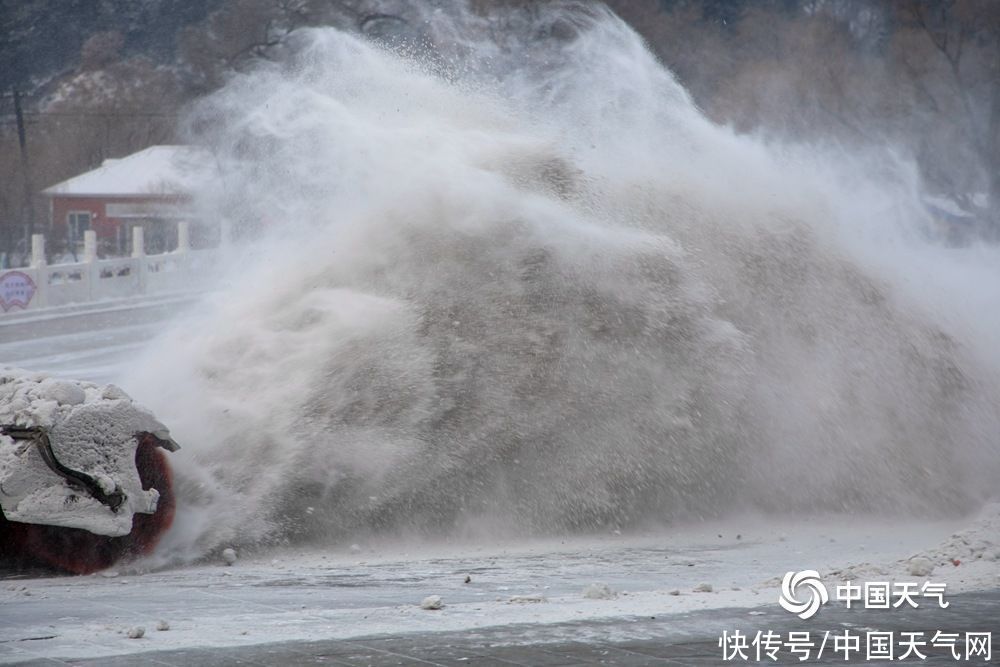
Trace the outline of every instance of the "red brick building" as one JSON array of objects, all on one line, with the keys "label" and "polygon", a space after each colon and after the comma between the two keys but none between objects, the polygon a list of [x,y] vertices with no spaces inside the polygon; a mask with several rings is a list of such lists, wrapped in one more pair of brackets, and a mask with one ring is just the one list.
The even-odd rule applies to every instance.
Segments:
[{"label": "red brick building", "polygon": [[43,193],[49,200],[51,236],[57,247],[65,247],[68,253],[78,253],[82,248],[84,231],[92,229],[96,232],[100,255],[127,255],[131,248],[132,228],[138,226],[143,227],[147,253],[157,253],[175,249],[177,241],[177,221],[192,219],[188,206],[193,188],[208,175],[209,158],[199,149],[183,146],[153,146],[123,158],[106,160],[96,169],[79,175],[45,189]]}]

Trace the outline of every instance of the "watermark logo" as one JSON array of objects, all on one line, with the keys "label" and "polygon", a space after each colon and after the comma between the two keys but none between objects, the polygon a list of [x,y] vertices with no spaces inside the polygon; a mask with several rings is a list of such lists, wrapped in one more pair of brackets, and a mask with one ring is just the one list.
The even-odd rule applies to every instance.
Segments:
[{"label": "watermark logo", "polygon": [[723,632],[718,644],[723,652],[723,662],[743,661],[772,662],[794,657],[801,663],[809,660],[844,661],[866,662],[875,661],[909,661],[935,659],[958,661],[984,660],[987,664],[992,662],[992,632],[933,632],[858,631],[849,629],[838,631],[790,631],[784,634],[771,631],[757,631],[754,635],[736,630]]},{"label": "watermark logo", "polygon": [[827,603],[829,599],[829,594],[817,571],[813,570],[806,570],[797,572],[790,571],[785,574],[782,581],[780,595],[778,600],[781,607],[805,620],[810,618],[816,614],[821,606]]},{"label": "watermark logo", "polygon": [[[857,630],[849,629],[834,631],[791,630],[783,634],[772,630],[749,632],[738,629],[723,632],[718,643],[723,652],[723,662],[748,661],[755,658],[757,662],[779,661],[779,654],[787,654],[801,662],[813,659],[831,661],[898,661],[949,658],[956,661],[992,660],[992,631],[951,632],[891,631],[862,628]],[[805,620],[815,616],[820,607],[832,601],[843,603],[844,609],[891,610],[908,607],[916,609],[929,599],[935,600],[940,609],[947,609],[951,604],[944,599],[947,584],[933,582],[851,581],[833,586],[828,591],[816,570],[788,571],[782,579],[778,601],[781,607]]]}]

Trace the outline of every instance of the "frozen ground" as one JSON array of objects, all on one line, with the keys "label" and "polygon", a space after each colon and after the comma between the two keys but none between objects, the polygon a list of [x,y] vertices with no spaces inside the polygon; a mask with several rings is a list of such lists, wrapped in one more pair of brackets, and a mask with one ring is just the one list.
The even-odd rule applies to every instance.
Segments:
[{"label": "frozen ground", "polygon": [[[595,665],[681,667],[758,662],[751,650],[746,660],[723,661],[718,641],[723,631],[738,629],[746,636],[770,630],[783,636],[792,631],[807,632],[813,636],[859,634],[870,628],[897,633],[919,631],[930,637],[937,630],[958,635],[966,628],[994,628],[1000,626],[1000,592],[956,595],[946,611],[935,607],[908,608],[887,615],[875,610],[826,609],[820,618],[801,621],[776,608],[753,609],[739,608],[709,609],[678,614],[599,621],[575,621],[561,624],[505,626],[468,630],[260,644],[214,648],[196,647],[67,661],[37,658],[24,661],[23,665],[74,664],[107,667],[213,665],[252,665],[294,667],[309,665],[360,667],[412,665],[446,667],[483,666],[519,667]],[[949,645],[922,647],[920,656],[899,662],[937,667],[958,664]],[[813,652],[806,665],[870,664],[857,658],[848,663],[840,652],[827,650],[821,656]],[[765,656],[764,664],[803,664],[796,655],[778,654],[775,663]],[[960,657],[960,664],[979,665],[996,663],[986,659]],[[541,642],[531,630],[544,629]]]},{"label": "frozen ground", "polygon": [[[270,662],[262,645],[311,646],[316,642],[376,637],[409,637],[419,644],[432,637],[487,637],[492,651],[511,646],[653,642],[669,634],[674,642],[705,634],[705,628],[721,619],[790,616],[777,607],[779,579],[787,570],[817,569],[832,582],[847,575],[863,580],[947,582],[949,593],[1000,589],[1000,510],[992,506],[982,517],[940,522],[884,522],[833,517],[778,521],[747,518],[625,535],[614,534],[518,543],[348,543],[241,554],[231,567],[221,558],[191,566],[157,571],[135,568],[76,578],[0,573],[0,663],[68,661],[124,656],[127,664],[140,664],[142,653],[161,664],[221,663],[242,651],[259,650],[248,662]],[[32,317],[0,325],[0,357],[4,362],[100,382],[112,379],[131,351],[156,330],[178,304],[145,305],[140,308],[75,314],[65,318]],[[904,558],[923,552],[935,568],[928,577],[911,576]],[[596,583],[615,591],[609,597],[584,597],[584,590]],[[440,595],[444,608],[424,611],[419,604],[429,595]],[[978,602],[996,609],[996,596]],[[141,638],[128,638],[139,626],[145,630]],[[216,649],[187,657],[183,651]],[[711,592],[695,592],[703,584],[711,585]],[[705,615],[710,608],[728,611]],[[162,620],[170,630],[156,630]]]},{"label": "frozen ground", "polygon": [[191,304],[193,296],[168,296],[170,297],[126,299],[0,315],[0,363],[32,370],[49,372],[64,377],[106,383],[116,377],[134,352],[138,350],[162,328],[167,320]]},{"label": "frozen ground", "polygon": [[[715,608],[753,625],[755,616],[794,620],[776,606],[780,577],[786,570],[819,569],[832,585],[840,579],[830,574],[859,563],[858,580],[947,582],[949,594],[1000,587],[1000,564],[995,559],[996,536],[975,532],[988,543],[980,558],[959,550],[938,553],[937,545],[976,540],[953,538],[955,523],[848,521],[831,517],[826,520],[772,522],[752,518],[676,528],[656,534],[600,536],[515,544],[359,544],[279,550],[240,556],[231,567],[221,557],[203,564],[155,572],[126,569],[85,577],[6,576],[0,584],[0,662],[14,663],[36,659],[74,660],[165,651],[218,648],[222,656],[257,645],[279,643],[294,646],[311,642],[390,636],[422,639],[439,632],[468,637],[489,636],[489,648],[537,645],[703,640],[709,618],[713,629],[720,619],[692,613]],[[903,560],[916,553],[963,556],[959,565],[938,563],[929,577],[911,577]],[[596,582],[617,593],[609,598],[587,598],[583,592]],[[437,611],[422,610],[420,603],[429,595],[440,595],[445,607]],[[128,638],[137,626],[146,630],[141,639]],[[704,584],[711,585],[711,592],[696,592]],[[170,630],[156,630],[162,621]]]},{"label": "frozen ground", "polygon": [[[900,560],[950,541],[955,523],[884,523],[837,520],[775,523],[751,519],[677,528],[659,534],[617,535],[515,544],[338,545],[243,555],[230,567],[222,559],[183,568],[148,573],[128,569],[85,577],[7,576],[0,584],[0,663],[44,658],[75,659],[196,648],[238,649],[275,642],[311,642],[365,637],[489,631],[492,646],[577,642],[623,642],[654,639],[668,628],[675,638],[704,634],[703,623],[686,622],[684,614],[701,610],[743,608],[749,620],[754,609],[777,611],[778,579],[786,570],[817,569],[826,575],[860,563],[870,564],[857,574],[863,580],[947,582],[949,594],[1000,587],[1000,565],[993,551],[959,564],[938,565],[929,577],[911,577]],[[609,599],[585,598],[584,591],[593,583],[605,584],[617,594]],[[446,606],[434,612],[419,605],[429,595],[439,595]],[[644,621],[679,615],[676,623],[650,624]],[[130,629],[144,627],[143,638],[129,639]],[[712,592],[695,592],[703,584],[710,584]],[[170,630],[156,630],[162,620]]]}]

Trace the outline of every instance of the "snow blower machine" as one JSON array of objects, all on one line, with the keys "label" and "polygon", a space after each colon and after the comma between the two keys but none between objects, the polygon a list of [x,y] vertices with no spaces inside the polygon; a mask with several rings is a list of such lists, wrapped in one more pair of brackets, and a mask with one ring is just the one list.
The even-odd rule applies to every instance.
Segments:
[{"label": "snow blower machine", "polygon": [[121,561],[149,554],[172,522],[175,508],[171,474],[165,453],[179,449],[165,427],[116,386],[64,380],[16,369],[0,368],[0,568],[48,568],[76,574],[94,573]]}]

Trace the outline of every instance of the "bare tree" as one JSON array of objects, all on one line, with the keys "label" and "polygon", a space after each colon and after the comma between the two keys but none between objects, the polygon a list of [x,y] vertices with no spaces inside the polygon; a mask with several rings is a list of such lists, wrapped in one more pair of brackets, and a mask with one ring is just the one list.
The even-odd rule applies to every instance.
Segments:
[{"label": "bare tree", "polygon": [[966,204],[992,219],[994,238],[1000,238],[1000,4],[991,0],[945,0],[934,4],[915,0],[891,0],[891,5],[900,24],[896,39],[906,44],[896,52],[897,59],[913,78],[924,99],[936,109],[954,108],[960,118],[941,118],[961,129],[969,146],[974,149],[985,172],[988,201],[984,206],[968,196]]}]

